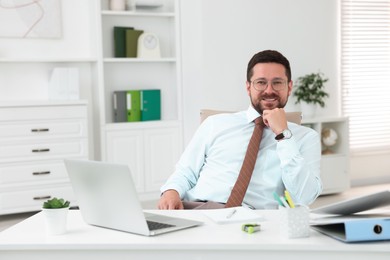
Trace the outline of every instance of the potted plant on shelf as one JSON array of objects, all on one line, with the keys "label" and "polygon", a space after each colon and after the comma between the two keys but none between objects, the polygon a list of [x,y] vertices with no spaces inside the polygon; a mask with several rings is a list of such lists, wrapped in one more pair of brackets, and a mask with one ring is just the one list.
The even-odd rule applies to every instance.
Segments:
[{"label": "potted plant on shelf", "polygon": [[313,73],[305,75],[300,77],[295,81],[294,86],[295,90],[293,92],[293,96],[297,98],[295,104],[301,104],[301,108],[304,115],[308,117],[312,117],[315,113],[317,106],[324,107],[325,105],[325,99],[330,95],[324,91],[325,83],[329,80],[320,72],[317,73]]},{"label": "potted plant on shelf", "polygon": [[59,199],[55,197],[48,200],[43,203],[42,210],[46,220],[46,229],[48,234],[53,235],[59,235],[65,233],[66,231],[67,214],[70,206],[70,202],[65,200],[61,198]]}]

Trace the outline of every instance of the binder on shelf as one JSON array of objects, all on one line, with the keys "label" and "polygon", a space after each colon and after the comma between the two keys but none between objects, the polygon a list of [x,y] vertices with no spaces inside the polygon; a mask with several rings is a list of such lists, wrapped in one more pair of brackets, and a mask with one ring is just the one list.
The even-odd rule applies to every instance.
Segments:
[{"label": "binder on shelf", "polygon": [[161,118],[161,91],[158,89],[148,89],[146,90],[141,90],[141,121],[160,120]]},{"label": "binder on shelf", "polygon": [[133,27],[128,27],[114,26],[113,30],[114,38],[114,57],[118,58],[122,58],[126,57],[126,31],[134,29]]},{"label": "binder on shelf", "polygon": [[337,221],[331,223],[313,224],[310,226],[314,229],[324,234],[341,241],[346,242],[366,242],[371,241],[390,240],[390,218],[363,218],[359,219],[348,219]]},{"label": "binder on shelf", "polygon": [[114,122],[132,122],[141,121],[140,98],[140,90],[130,90],[128,91],[115,91],[114,94],[113,109],[114,107]]},{"label": "binder on shelf", "polygon": [[140,101],[140,91],[138,90],[130,90],[126,92],[127,104],[127,120],[128,122],[132,122],[141,121],[141,113],[140,106],[141,108]]},{"label": "binder on shelf", "polygon": [[132,58],[136,58],[137,56],[137,50],[138,40],[139,36],[143,33],[143,30],[126,30],[126,57]]},{"label": "binder on shelf", "polygon": [[114,91],[113,96],[113,102],[114,118],[114,122],[127,122],[127,110],[126,91]]}]

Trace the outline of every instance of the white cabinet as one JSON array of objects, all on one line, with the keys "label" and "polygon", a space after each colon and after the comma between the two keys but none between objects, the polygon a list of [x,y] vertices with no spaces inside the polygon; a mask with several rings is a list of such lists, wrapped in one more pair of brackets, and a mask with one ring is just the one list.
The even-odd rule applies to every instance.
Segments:
[{"label": "white cabinet", "polygon": [[129,164],[137,190],[139,192],[141,199],[154,199],[159,196],[159,189],[169,176],[174,171],[174,167],[180,155],[180,142],[177,137],[180,134],[176,123],[167,124],[159,128],[153,127],[148,127],[141,124],[133,125],[127,124],[121,127],[111,126],[110,130],[106,132],[107,154],[107,161]]},{"label": "white cabinet", "polygon": [[321,134],[326,129],[333,129],[337,135],[336,143],[332,146],[328,147],[322,142],[322,148],[323,154],[321,160],[321,177],[323,184],[323,194],[327,194],[336,193],[344,191],[350,187],[349,170],[349,122],[347,117],[334,117],[330,118],[322,118],[304,119],[301,124],[312,128]]},{"label": "white cabinet", "polygon": [[46,101],[25,101],[23,102],[1,102],[0,107],[0,214],[6,214],[19,212],[39,210],[42,205],[43,201],[51,197],[62,197],[68,200],[74,201],[74,197],[63,162],[63,158],[73,158],[88,159],[87,101],[52,102]]},{"label": "white cabinet", "polygon": [[[154,194],[155,198],[160,187],[173,172],[174,166],[182,149],[181,92],[180,52],[178,2],[177,0],[164,0],[162,6],[155,8],[149,8],[141,9],[137,7],[134,11],[110,11],[108,5],[109,1],[104,0],[100,2],[98,25],[100,32],[100,57],[98,57],[98,93],[97,102],[99,109],[101,159],[107,161],[128,163],[132,170],[135,182],[141,198]],[[161,120],[155,121],[115,123],[113,117],[113,92],[121,90],[137,90],[140,89],[161,89]],[[114,26],[130,27],[157,35],[160,43],[161,58],[115,58],[114,51],[114,37],[113,30]]]}]

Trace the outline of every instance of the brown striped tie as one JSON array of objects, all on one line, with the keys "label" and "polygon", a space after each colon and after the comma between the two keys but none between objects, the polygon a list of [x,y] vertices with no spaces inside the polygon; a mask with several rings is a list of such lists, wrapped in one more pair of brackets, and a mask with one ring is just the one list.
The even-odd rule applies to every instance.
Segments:
[{"label": "brown striped tie", "polygon": [[258,117],[255,121],[255,127],[247,149],[245,157],[238,177],[234,186],[232,190],[229,198],[225,206],[226,208],[231,207],[241,206],[244,197],[249,184],[256,161],[262,135],[264,127],[264,123],[262,117]]}]

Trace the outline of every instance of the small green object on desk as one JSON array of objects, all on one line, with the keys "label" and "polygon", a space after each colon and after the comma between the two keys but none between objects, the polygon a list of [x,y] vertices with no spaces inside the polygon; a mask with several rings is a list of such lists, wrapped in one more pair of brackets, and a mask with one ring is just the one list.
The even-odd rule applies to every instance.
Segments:
[{"label": "small green object on desk", "polygon": [[255,232],[260,231],[260,224],[256,223],[251,223],[253,224],[243,224],[242,227],[242,231],[246,232],[250,234],[254,233]]},{"label": "small green object on desk", "polygon": [[69,201],[65,201],[65,200],[61,198],[59,199],[55,197],[56,198],[50,199],[48,200],[43,203],[43,208],[50,209],[66,208],[69,207],[70,203]]}]

